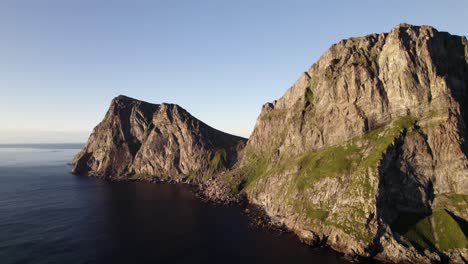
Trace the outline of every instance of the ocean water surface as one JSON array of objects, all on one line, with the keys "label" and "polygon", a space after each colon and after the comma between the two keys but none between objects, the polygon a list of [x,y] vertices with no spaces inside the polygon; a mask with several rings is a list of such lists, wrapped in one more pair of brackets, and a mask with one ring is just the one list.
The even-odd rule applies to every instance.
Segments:
[{"label": "ocean water surface", "polygon": [[114,183],[70,174],[71,167],[67,164],[82,146],[78,144],[57,144],[53,145],[0,145],[0,264],[16,263],[206,263],[345,263],[337,253],[327,249],[314,249],[303,244],[290,234],[280,234],[253,226],[249,218],[237,207],[205,203],[195,196],[187,186],[179,185],[139,183]]}]

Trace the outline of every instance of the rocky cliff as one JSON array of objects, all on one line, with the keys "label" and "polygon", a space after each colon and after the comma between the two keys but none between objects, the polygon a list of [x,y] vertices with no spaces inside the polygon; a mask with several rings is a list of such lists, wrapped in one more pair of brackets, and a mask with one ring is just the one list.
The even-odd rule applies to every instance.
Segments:
[{"label": "rocky cliff", "polygon": [[230,135],[210,127],[189,114],[185,109],[173,104],[151,104],[120,95],[113,100],[103,121],[95,127],[84,148],[74,159],[73,173],[113,179],[128,179],[151,180],[155,179],[200,182],[208,181],[214,175],[222,172],[233,166],[237,158],[238,150],[244,146],[246,139]]},{"label": "rocky cliff", "polygon": [[264,105],[237,169],[230,175],[238,184],[237,190],[246,194],[250,202],[262,206],[271,218],[295,231],[302,239],[311,244],[326,243],[336,249],[353,255],[398,261],[452,260],[459,263],[467,260],[468,174],[468,42],[465,37],[454,36],[427,26],[416,26],[401,24],[386,33],[344,40],[332,46],[308,71],[303,73],[292,87],[279,100]]},{"label": "rocky cliff", "polygon": [[238,195],[263,208],[274,222],[285,225],[310,245],[326,244],[355,258],[367,257],[396,262],[467,261],[468,177],[468,42],[466,38],[439,31],[431,27],[400,24],[389,32],[344,40],[334,45],[313,64],[280,99],[264,105],[248,143],[243,139],[214,130],[196,119],[176,105],[154,105],[123,97],[115,98],[105,118],[95,129],[84,149],[75,159],[75,173],[104,177],[149,179],[156,178],[184,179],[208,186],[205,190],[218,199],[221,189],[225,195]]}]

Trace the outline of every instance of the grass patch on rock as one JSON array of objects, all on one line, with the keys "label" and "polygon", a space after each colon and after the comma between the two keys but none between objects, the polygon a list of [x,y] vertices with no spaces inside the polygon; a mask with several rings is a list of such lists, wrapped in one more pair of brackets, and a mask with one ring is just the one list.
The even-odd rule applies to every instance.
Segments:
[{"label": "grass patch on rock", "polygon": [[216,172],[226,167],[227,161],[227,153],[225,149],[220,149],[215,152],[215,153],[210,161],[208,171],[205,177],[206,178],[211,178],[214,174]]},{"label": "grass patch on rock", "polygon": [[299,160],[300,171],[297,177],[297,188],[302,191],[315,183],[315,182],[324,177],[335,177],[346,173],[350,173],[352,168],[356,166],[356,163],[360,160],[361,156],[359,152],[359,148],[354,144],[350,144],[342,146],[333,146],[325,148],[316,152],[312,152],[305,155],[301,158]]},{"label": "grass patch on rock", "polygon": [[329,214],[329,213],[327,210],[319,208],[307,207],[306,212],[306,214],[307,218],[312,219],[316,219],[323,222],[324,221],[325,221]]},{"label": "grass patch on rock", "polygon": [[454,217],[451,213],[444,209],[438,209],[430,215],[425,215],[410,213],[400,213],[399,217],[391,224],[392,230],[400,234],[404,239],[406,245],[421,249],[439,250],[444,251],[457,248],[466,248],[468,245],[468,241],[466,237],[467,230],[466,221]]},{"label": "grass patch on rock", "polygon": [[244,186],[247,187],[251,185],[253,183],[259,180],[262,176],[266,174],[268,167],[269,162],[269,158],[257,155],[247,149],[246,150],[244,158],[246,159],[246,164],[243,168],[244,170],[243,175],[244,173]]},{"label": "grass patch on rock", "polygon": [[[297,213],[310,220],[318,220],[325,225],[333,226],[339,229],[358,240],[367,242],[371,241],[374,235],[366,226],[371,209],[367,206],[375,197],[377,188],[374,183],[378,182],[372,178],[377,176],[377,169],[384,154],[389,148],[404,131],[408,131],[415,127],[416,120],[406,115],[387,125],[370,131],[361,136],[349,140],[341,144],[329,146],[315,151],[310,151],[298,156],[289,156],[282,152],[279,159],[272,161],[274,151],[261,153],[249,149],[245,150],[243,171],[243,186],[239,189],[250,188],[264,188],[256,185],[261,179],[272,177],[291,177],[292,181],[285,187],[287,191],[286,200],[291,200]],[[308,206],[307,199],[297,199],[310,192],[309,191],[314,185],[326,178],[336,178],[341,184],[345,184],[345,195],[350,201],[350,205],[344,205],[347,209],[338,215],[329,214],[329,208],[321,206]],[[354,200],[355,197],[362,197],[364,201]]]}]

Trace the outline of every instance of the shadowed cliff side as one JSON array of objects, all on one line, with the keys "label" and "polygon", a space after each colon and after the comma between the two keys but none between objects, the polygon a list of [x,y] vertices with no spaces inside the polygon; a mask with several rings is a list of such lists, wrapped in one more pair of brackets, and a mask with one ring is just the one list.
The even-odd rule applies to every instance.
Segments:
[{"label": "shadowed cliff side", "polygon": [[222,132],[210,127],[189,114],[185,109],[173,104],[152,104],[122,96],[114,98],[104,119],[93,131],[83,150],[76,156],[72,162],[75,166],[73,173],[113,179],[136,179],[149,180],[156,179],[180,181],[184,180],[196,182],[209,179],[216,174],[229,169],[236,162],[238,150],[242,148],[246,141],[245,139]]},{"label": "shadowed cliff side", "polygon": [[261,206],[273,220],[293,230],[305,241],[312,244],[327,244],[347,254],[396,261],[411,261],[424,262],[449,260],[460,263],[467,259],[468,177],[467,143],[468,137],[468,42],[465,37],[454,36],[431,27],[400,24],[390,32],[343,40],[331,47],[279,100],[264,105],[238,166],[224,181],[235,185],[230,188],[246,195],[250,202]]},{"label": "shadowed cliff side", "polygon": [[307,243],[315,245],[327,244],[337,250],[357,258],[373,258],[394,262],[443,262],[464,263],[468,258],[467,221],[468,213],[468,42],[466,38],[439,31],[431,27],[400,24],[389,32],[344,40],[331,46],[296,82],[280,99],[264,105],[249,141],[216,130],[200,122],[178,106],[166,104],[154,105],[121,96],[114,99],[105,118],[94,130],[84,149],[74,160],[76,173],[115,179],[161,179],[186,180],[198,183],[209,197],[215,199],[235,195],[261,207],[274,222],[286,226]]}]

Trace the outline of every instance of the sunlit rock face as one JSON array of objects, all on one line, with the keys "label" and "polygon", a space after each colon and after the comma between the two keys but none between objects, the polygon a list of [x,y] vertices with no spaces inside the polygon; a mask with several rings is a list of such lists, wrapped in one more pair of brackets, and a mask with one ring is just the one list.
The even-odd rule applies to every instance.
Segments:
[{"label": "sunlit rock face", "polygon": [[468,42],[466,38],[439,31],[431,27],[400,24],[389,32],[344,40],[331,46],[311,68],[303,73],[282,98],[264,105],[249,141],[213,129],[192,116],[179,106],[168,104],[155,105],[121,96],[114,99],[104,120],[95,128],[82,152],[75,157],[75,173],[115,179],[160,179],[183,180],[199,184],[209,198],[242,197],[264,209],[273,222],[285,225],[306,242],[312,244],[325,244],[356,258],[369,257],[392,262],[435,262],[440,261],[463,262],[467,260],[468,176]]},{"label": "sunlit rock face", "polygon": [[242,138],[230,135],[210,127],[189,114],[185,109],[173,104],[152,104],[119,95],[113,100],[103,121],[95,128],[83,150],[74,159],[74,173],[114,179],[166,179],[178,181],[199,181],[203,179],[207,180],[216,174],[226,170],[234,164],[237,158],[238,149],[242,148],[246,140]]},{"label": "sunlit rock face", "polygon": [[461,261],[460,255],[466,257],[467,240],[463,230],[468,216],[468,147],[467,142],[468,102],[468,43],[465,37],[454,36],[431,27],[400,24],[389,32],[344,40],[332,46],[308,71],[304,72],[284,96],[273,102],[264,105],[253,133],[246,146],[239,171],[233,176],[250,201],[263,207],[272,218],[293,230],[302,238],[311,243],[326,243],[341,251],[362,256],[403,261],[427,261],[450,257],[455,261]]}]

